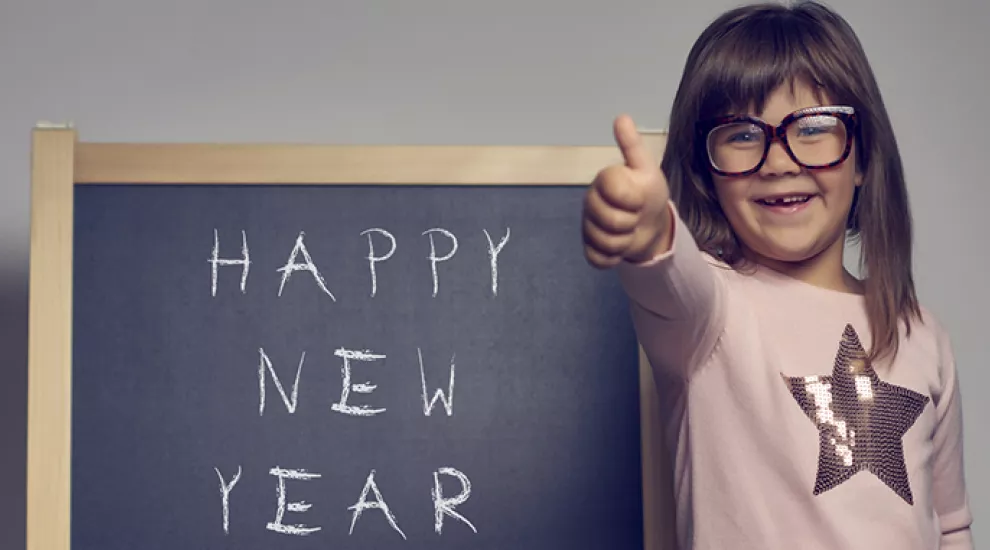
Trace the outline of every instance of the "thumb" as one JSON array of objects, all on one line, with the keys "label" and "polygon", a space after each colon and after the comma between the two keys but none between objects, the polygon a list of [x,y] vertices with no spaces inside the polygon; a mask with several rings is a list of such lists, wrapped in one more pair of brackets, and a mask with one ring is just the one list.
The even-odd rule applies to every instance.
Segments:
[{"label": "thumb", "polygon": [[652,155],[647,149],[632,119],[627,115],[621,115],[614,121],[614,132],[615,140],[624,158],[626,165],[631,169],[638,171],[651,171],[657,169],[656,163]]}]

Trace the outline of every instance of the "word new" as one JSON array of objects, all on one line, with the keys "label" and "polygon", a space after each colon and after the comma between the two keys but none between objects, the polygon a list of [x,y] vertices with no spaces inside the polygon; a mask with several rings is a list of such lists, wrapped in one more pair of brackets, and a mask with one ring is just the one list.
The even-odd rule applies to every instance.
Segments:
[{"label": "word new", "polygon": [[[320,289],[334,301],[337,299],[328,287],[324,278],[318,269],[304,243],[305,232],[300,232],[285,265],[276,271],[283,273],[278,293],[281,297],[284,286],[295,271],[307,271],[313,276]],[[430,262],[433,284],[432,295],[436,297],[439,290],[438,264],[452,259],[458,250],[458,240],[454,234],[442,228],[432,228],[422,233],[429,238],[430,252],[426,259]],[[369,265],[371,284],[371,296],[375,297],[377,290],[376,265],[391,258],[396,250],[396,239],[392,234],[382,228],[370,228],[359,234],[368,238],[369,252],[367,258]],[[246,232],[242,231],[241,258],[220,258],[218,232],[214,228],[214,245],[211,258],[207,261],[212,265],[212,295],[216,297],[219,266],[241,266],[242,270],[240,285],[241,292],[245,294],[251,261]],[[483,230],[488,242],[488,250],[491,273],[491,289],[493,296],[498,294],[498,256],[510,237],[510,230],[506,227],[506,233],[496,246],[487,230]],[[390,242],[389,250],[383,254],[376,255],[373,237],[376,233]],[[437,256],[437,249],[434,237],[437,233],[450,241],[450,250],[442,256]],[[297,257],[301,254],[305,262],[301,263],[297,262]]]},{"label": "word new", "polygon": [[[476,527],[465,517],[456,511],[455,507],[465,503],[471,494],[471,483],[467,476],[454,468],[443,467],[433,472],[434,485],[431,491],[435,518],[434,529],[437,534],[442,534],[444,517],[449,516],[464,523],[476,534]],[[286,479],[304,481],[321,478],[320,474],[305,471],[274,467],[268,473],[278,478],[277,491],[277,503],[274,520],[266,524],[266,529],[288,535],[304,536],[320,531],[322,527],[283,523],[286,511],[300,513],[308,511],[313,505],[303,502],[287,502],[286,491]],[[349,535],[353,534],[356,523],[364,511],[375,509],[382,512],[390,525],[403,539],[407,540],[406,536],[399,526],[394,515],[385,500],[375,481],[375,470],[372,469],[355,504],[346,508],[352,511]],[[240,479],[242,472],[240,465],[228,484],[219,469],[214,468],[219,479],[222,505],[222,522],[224,533],[229,535],[230,501],[230,494]],[[440,478],[440,474],[457,478],[461,485],[461,491],[454,497],[444,497]],[[374,493],[374,500],[368,501],[369,491]]]},{"label": "word new", "polygon": [[[369,362],[387,358],[384,354],[376,354],[366,350],[362,351],[340,348],[334,351],[335,356],[342,358],[342,388],[340,400],[330,405],[333,411],[354,416],[372,416],[385,412],[386,408],[377,408],[373,409],[366,405],[354,405],[348,402],[351,392],[366,394],[372,393],[376,386],[369,383],[352,383],[352,361]],[[299,381],[306,354],[302,353],[293,384],[291,396],[286,394],[284,387],[264,349],[260,348],[260,360],[258,373],[260,400],[259,415],[263,415],[266,403],[266,372],[270,375],[275,386],[279,393],[288,412],[294,415],[298,402]],[[417,348],[421,378],[424,414],[429,417],[437,401],[440,398],[448,417],[453,414],[454,379],[455,369],[453,358],[451,358],[448,390],[446,396],[442,389],[437,389],[432,399],[428,399],[427,385],[421,348]]]}]

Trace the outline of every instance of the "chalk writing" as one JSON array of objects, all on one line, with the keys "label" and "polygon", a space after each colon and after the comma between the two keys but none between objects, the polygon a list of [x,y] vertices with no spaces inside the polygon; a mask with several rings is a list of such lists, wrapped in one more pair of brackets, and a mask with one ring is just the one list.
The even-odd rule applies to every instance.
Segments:
[{"label": "chalk writing", "polygon": [[[339,399],[330,403],[330,410],[353,418],[365,418],[385,413],[387,409],[374,399],[375,383],[354,381],[358,365],[371,366],[386,359],[386,355],[372,350],[337,347],[332,354],[339,360],[341,386]],[[323,478],[320,473],[274,466],[267,473],[277,479],[274,518],[265,524],[267,531],[295,537],[308,536],[323,529],[314,523],[319,516],[311,513],[307,523],[285,519],[287,514],[306,514],[314,506],[308,502],[289,500],[289,482],[310,482]],[[452,519],[465,525],[474,533],[479,532],[474,524],[457,509],[468,501],[472,492],[471,480],[462,471],[449,466],[435,469],[429,493],[433,506],[434,532],[442,536],[445,519]],[[258,394],[258,416],[265,416],[268,386],[274,386],[288,415],[295,415],[299,407],[303,367],[308,353],[301,351],[289,392],[265,347],[259,347],[257,368]],[[408,540],[376,480],[377,470],[372,467],[355,502],[346,508],[352,514],[348,535],[354,535],[359,521],[367,511],[378,511],[400,538]],[[439,402],[448,418],[454,415],[455,373],[455,354],[451,354],[445,388],[435,380],[431,391],[422,347],[416,347],[420,380],[420,389],[424,416],[430,417]],[[277,294],[281,297],[292,275],[301,271],[309,272],[319,290],[337,302],[306,245],[306,233],[300,231],[284,265],[276,270],[281,276]],[[391,232],[378,226],[360,232],[359,236],[367,239],[367,262],[370,279],[370,297],[375,298],[379,291],[379,266],[393,257],[397,250],[397,239]],[[461,244],[452,232],[440,227],[434,227],[420,233],[428,239],[429,250],[425,257],[428,262],[432,283],[431,295],[436,298],[440,291],[440,264],[453,260]],[[250,269],[252,265],[246,232],[241,230],[241,257],[221,257],[219,231],[214,228],[212,252],[209,261],[211,268],[211,296],[217,297],[219,267],[240,267],[240,294],[246,294]],[[496,242],[486,228],[482,230],[487,241],[491,296],[499,296],[499,258],[510,238],[510,230],[506,228],[505,234]],[[232,495],[242,476],[242,469],[240,465],[228,482],[219,468],[213,468],[219,480],[221,498],[221,527],[224,534],[229,535]],[[459,490],[445,492],[441,478],[452,478],[461,485]]]},{"label": "chalk writing", "polygon": [[[471,483],[467,476],[454,468],[443,467],[434,473],[434,488],[432,492],[435,514],[435,530],[437,534],[442,534],[443,520],[444,516],[448,515],[468,525],[473,532],[477,533],[475,526],[466,518],[454,510],[456,506],[466,502],[471,492]],[[463,487],[459,494],[451,498],[444,498],[439,478],[440,474],[457,477]]]},{"label": "chalk writing", "polygon": [[302,368],[305,358],[305,352],[302,353],[296,373],[295,379],[293,385],[291,398],[287,396],[279,378],[263,348],[259,348],[260,360],[258,375],[259,379],[259,391],[260,395],[259,416],[263,415],[266,402],[265,390],[266,386],[265,381],[265,372],[269,372],[276,387],[289,413],[294,414],[298,403],[298,397],[299,381]]},{"label": "chalk writing", "polygon": [[[447,261],[451,259],[457,251],[458,247],[458,242],[453,233],[441,228],[434,228],[426,231],[422,234],[429,236],[430,244],[430,254],[428,258],[430,262],[433,284],[433,296],[437,297],[439,281],[438,279],[437,264],[440,262]],[[451,240],[451,249],[447,254],[441,257],[436,257],[436,248],[433,235],[435,233],[440,233],[447,237]]]},{"label": "chalk writing", "polygon": [[240,289],[242,293],[246,293],[246,287],[250,264],[249,252],[247,242],[246,232],[242,231],[242,259],[219,259],[219,240],[218,231],[214,228],[214,245],[211,258],[208,260],[211,265],[212,280],[211,291],[212,295],[216,297],[217,288],[218,266],[242,265],[242,274],[240,284]]},{"label": "chalk writing", "polygon": [[[398,526],[394,516],[385,501],[374,480],[375,470],[372,469],[360,494],[358,502],[348,508],[353,511],[349,534],[353,534],[354,528],[358,519],[366,509],[378,509],[382,511],[391,526],[395,530],[401,535],[404,540],[408,538]],[[366,501],[369,490],[374,492],[376,500],[371,502]]]},{"label": "chalk writing", "polygon": [[223,476],[218,468],[214,468],[220,481],[221,500],[222,506],[223,528],[225,534],[229,534],[229,498],[230,492],[240,479],[242,472],[241,467],[238,465],[238,470],[229,484],[225,483]]},{"label": "chalk writing", "polygon": [[[278,295],[281,296],[283,289],[291,274],[296,271],[307,271],[312,274],[320,288],[335,301],[336,299],[326,286],[323,276],[319,272],[310,255],[304,243],[304,232],[300,232],[285,266],[277,270],[284,273],[279,287]],[[301,251],[306,262],[303,264],[296,263],[296,257]]]},{"label": "chalk writing", "polygon": [[495,246],[487,230],[483,230],[489,245],[489,252],[491,272],[491,286],[492,294],[497,296],[498,284],[498,269],[497,265],[498,256],[507,242],[510,236],[510,231],[507,227],[505,236],[500,240],[499,244]]},{"label": "chalk writing", "polygon": [[[440,467],[432,473],[433,483],[430,493],[434,511],[434,531],[442,536],[444,517],[451,517],[463,523],[475,534],[479,532],[472,522],[454,508],[468,502],[473,487],[467,475],[453,467]],[[265,526],[270,531],[293,536],[306,536],[322,530],[321,525],[285,524],[285,512],[307,513],[314,505],[303,501],[289,501],[287,495],[286,480],[304,481],[319,480],[323,475],[302,469],[290,469],[275,466],[269,470],[269,474],[277,478],[275,518]],[[354,535],[356,526],[363,513],[368,510],[379,510],[389,525],[403,540],[409,540],[399,525],[395,514],[388,504],[376,480],[377,469],[371,469],[355,503],[345,508],[351,512],[351,520],[348,535]],[[225,483],[219,469],[214,468],[220,480],[223,511],[222,528],[225,534],[229,534],[230,493],[241,477],[241,466],[230,483]],[[460,493],[452,497],[445,497],[440,475],[455,477],[461,485]],[[369,494],[373,494],[373,499],[369,500]]]},{"label": "chalk writing", "polygon": [[[371,296],[374,297],[377,291],[377,281],[375,264],[389,259],[394,253],[396,249],[396,241],[393,235],[384,229],[372,228],[361,232],[361,235],[368,235],[369,253],[367,257],[369,261],[369,267],[371,275]],[[374,245],[371,234],[373,232],[380,233],[390,240],[390,250],[383,256],[375,256]]]},{"label": "chalk writing", "polygon": [[[353,367],[352,360],[368,362],[386,359],[386,355],[363,351],[339,348],[334,351],[335,356],[341,358],[341,392],[339,400],[331,404],[331,410],[344,414],[355,416],[370,416],[386,412],[385,408],[374,409],[367,405],[354,405],[350,403],[351,393],[371,394],[377,386],[369,382],[359,383],[352,383]],[[271,360],[263,347],[259,351],[258,382],[259,404],[259,416],[263,416],[266,408],[267,398],[267,386],[269,382],[274,385],[288,413],[295,414],[298,408],[302,369],[307,357],[306,351],[301,353],[290,393],[286,392],[285,388]],[[421,386],[421,394],[424,416],[430,416],[438,401],[442,403],[447,416],[453,416],[455,380],[455,355],[451,356],[449,373],[446,392],[441,386],[436,388],[431,399],[428,386],[422,348],[416,347]]]},{"label": "chalk writing", "polygon": [[[305,243],[305,232],[300,232],[285,264],[276,271],[282,274],[277,293],[281,297],[292,274],[298,271],[305,271],[310,273],[319,289],[333,300],[337,301],[335,294],[330,290],[325,278],[318,268]],[[432,297],[438,296],[440,279],[438,265],[452,260],[458,251],[460,244],[458,238],[451,232],[441,227],[434,227],[421,233],[429,239],[429,254],[425,257],[429,263],[432,283]],[[397,252],[397,240],[393,234],[383,228],[373,227],[360,232],[360,236],[368,238],[368,253],[366,258],[370,275],[370,297],[376,297],[379,289],[377,265],[388,260]],[[208,260],[211,266],[211,296],[217,296],[219,266],[241,266],[240,290],[242,294],[246,294],[251,262],[245,231],[241,231],[242,239],[242,251],[241,258],[221,258],[219,254],[220,245],[218,231],[214,229],[214,243],[211,256]],[[487,229],[481,230],[486,238],[491,278],[490,283],[492,295],[498,296],[499,270],[498,258],[509,239],[512,231],[507,227],[505,234],[496,245]],[[441,235],[449,241],[449,251],[438,257],[435,235]],[[378,235],[388,241],[388,252],[377,253],[374,235]],[[303,262],[296,261],[301,254]]]},{"label": "chalk writing", "polygon": [[357,393],[370,394],[377,386],[367,383],[351,384],[351,360],[356,360],[368,362],[386,358],[381,354],[374,354],[368,351],[347,350],[343,348],[336,349],[334,354],[343,359],[342,372],[342,389],[340,401],[331,405],[332,410],[346,414],[357,416],[370,416],[385,412],[386,408],[374,409],[367,405],[349,405],[348,400],[351,390]]},{"label": "chalk writing", "polygon": [[448,394],[444,395],[443,390],[439,388],[436,391],[433,398],[428,401],[428,395],[422,355],[422,350],[417,347],[422,386],[422,392],[424,411],[425,416],[429,416],[438,398],[443,402],[444,408],[448,416],[453,415],[454,376],[455,365],[453,356],[451,359]]},{"label": "chalk writing", "polygon": [[287,504],[285,479],[300,480],[307,480],[319,478],[320,474],[309,473],[304,470],[284,469],[279,467],[275,467],[270,470],[271,475],[278,477],[277,507],[275,520],[267,524],[267,529],[280,533],[291,535],[306,535],[319,531],[322,527],[308,527],[304,525],[285,525],[283,520],[286,510],[299,513],[307,511],[312,505],[304,502],[292,502]]}]

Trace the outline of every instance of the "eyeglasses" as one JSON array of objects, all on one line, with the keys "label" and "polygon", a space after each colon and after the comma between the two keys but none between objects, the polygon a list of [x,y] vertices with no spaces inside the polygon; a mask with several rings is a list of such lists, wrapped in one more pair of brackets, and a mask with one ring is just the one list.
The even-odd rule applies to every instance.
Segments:
[{"label": "eyeglasses", "polygon": [[790,114],[777,127],[758,118],[749,116],[727,116],[699,122],[697,128],[699,139],[703,140],[710,167],[718,175],[734,177],[750,175],[760,170],[766,161],[773,141],[779,140],[793,161],[804,168],[819,169],[834,167],[847,159],[850,153],[857,124],[857,118],[854,108],[845,106],[825,106],[803,109]]}]

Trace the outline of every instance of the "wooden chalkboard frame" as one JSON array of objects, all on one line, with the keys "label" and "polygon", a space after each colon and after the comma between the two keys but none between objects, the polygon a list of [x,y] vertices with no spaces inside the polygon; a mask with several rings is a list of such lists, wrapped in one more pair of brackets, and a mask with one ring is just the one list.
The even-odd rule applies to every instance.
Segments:
[{"label": "wooden chalkboard frame", "polygon": [[[31,214],[26,527],[27,550],[70,550],[72,367],[73,196],[76,184],[275,184],[554,185],[586,185],[600,168],[622,160],[615,146],[389,146],[277,144],[136,143],[80,142],[74,128],[35,128],[32,137],[31,176]],[[645,550],[674,548],[674,528],[669,461],[662,450],[662,433],[652,372],[641,350],[640,365]],[[642,133],[658,159],[667,140],[664,132]]]}]

